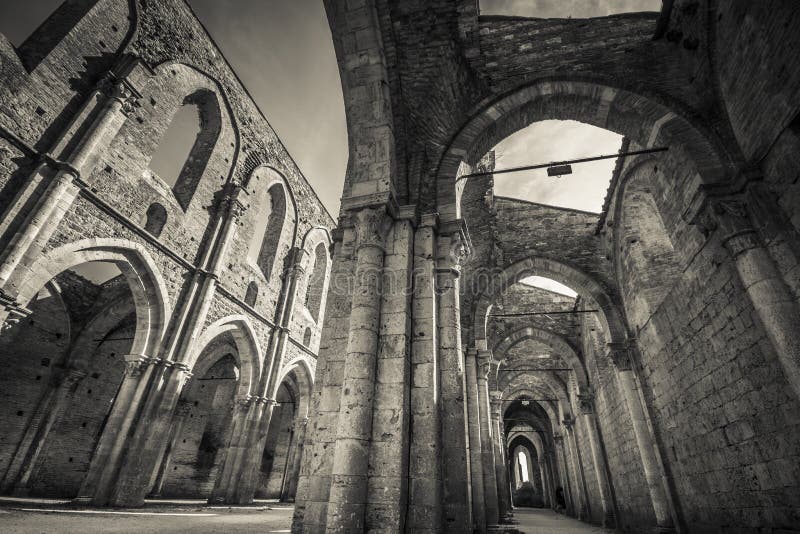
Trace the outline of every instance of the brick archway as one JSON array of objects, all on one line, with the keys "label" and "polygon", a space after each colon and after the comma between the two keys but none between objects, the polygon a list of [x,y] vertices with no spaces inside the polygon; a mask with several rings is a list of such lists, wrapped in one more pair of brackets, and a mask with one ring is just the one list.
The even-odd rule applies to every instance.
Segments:
[{"label": "brick archway", "polygon": [[437,207],[443,217],[460,217],[460,201],[455,183],[461,163],[475,164],[489,149],[508,136],[535,122],[551,119],[573,120],[616,132],[633,140],[645,147],[668,144],[676,157],[694,163],[700,183],[717,183],[729,179],[734,168],[720,141],[712,134],[699,126],[690,113],[677,104],[663,104],[654,97],[616,86],[607,81],[546,79],[537,81],[483,104],[461,128],[451,140],[440,159],[436,173]]},{"label": "brick archway", "polygon": [[571,266],[551,259],[536,257],[531,257],[515,263],[505,269],[498,275],[493,277],[488,286],[482,293],[476,303],[473,328],[475,345],[479,350],[488,348],[487,322],[495,299],[511,286],[530,276],[539,276],[551,279],[570,287],[585,298],[594,302],[600,311],[598,315],[605,331],[609,337],[609,341],[622,342],[627,338],[624,320],[616,304],[605,288],[591,277]]}]

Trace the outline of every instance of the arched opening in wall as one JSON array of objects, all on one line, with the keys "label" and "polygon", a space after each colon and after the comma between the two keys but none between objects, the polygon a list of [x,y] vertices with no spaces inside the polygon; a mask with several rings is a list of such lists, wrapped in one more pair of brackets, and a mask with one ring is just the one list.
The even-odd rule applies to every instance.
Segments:
[{"label": "arched opening in wall", "polygon": [[328,254],[326,245],[320,242],[315,249],[315,254],[313,268],[310,276],[306,294],[305,305],[314,320],[318,322],[321,310],[328,260]]},{"label": "arched opening in wall", "polygon": [[50,497],[71,498],[78,495],[126,370],[126,357],[132,352],[135,339],[144,332],[137,328],[137,313],[140,326],[145,327],[148,321],[148,313],[134,296],[126,278],[132,273],[121,276],[120,267],[114,262],[93,261],[78,264],[57,274],[32,296],[27,306],[32,313],[17,323],[9,326],[0,334],[0,364],[4,370],[0,375],[0,425],[4,429],[0,438],[0,492]]},{"label": "arched opening in wall", "polygon": [[205,169],[221,130],[221,114],[214,94],[206,89],[201,89],[185,98],[182,105],[176,110],[160,139],[157,147],[151,158],[149,165],[150,170],[167,185],[171,188],[178,203],[186,212]]},{"label": "arched opening in wall", "polygon": [[233,401],[240,384],[239,352],[236,341],[229,331],[215,337],[203,350],[194,367],[191,381],[181,394],[173,419],[166,451],[160,465],[156,481],[151,491],[153,495],[162,497],[207,498],[211,495],[221,463],[223,450],[228,442],[232,417]]},{"label": "arched opening in wall", "polygon": [[643,162],[624,172],[623,192],[620,206],[617,244],[618,276],[628,320],[632,328],[637,331],[644,326],[679,279],[682,273],[681,265],[652,194],[652,184],[659,172],[658,164],[651,162]]},{"label": "arched opening in wall", "polygon": [[159,237],[167,221],[167,212],[163,205],[157,203],[153,203],[148,208],[145,217],[145,230],[154,236]]},{"label": "arched opening in wall", "polygon": [[298,386],[293,375],[286,378],[279,387],[276,398],[277,404],[274,409],[268,432],[266,446],[263,453],[260,471],[260,481],[255,497],[270,499],[280,499],[284,480],[290,468],[290,458],[295,439],[294,432],[294,421],[296,413]]},{"label": "arched opening in wall", "polygon": [[[572,120],[544,120],[532,124],[508,136],[492,148],[494,155],[494,169],[498,170],[556,161],[562,161],[600,155],[612,155],[619,152],[622,142],[622,135]],[[561,176],[549,176],[547,168],[494,175],[494,191],[496,196],[512,198],[553,206],[598,213],[602,210],[603,204],[615,166],[615,158],[573,165],[572,172]]]},{"label": "arched opening in wall", "polygon": [[251,239],[248,255],[249,261],[260,269],[267,280],[271,279],[275,261],[278,251],[286,217],[286,195],[283,185],[275,182],[267,191],[267,198],[256,215],[255,230]]},{"label": "arched opening in wall", "polygon": [[248,285],[247,288],[244,301],[249,307],[254,307],[256,303],[258,295],[258,285],[255,281],[251,281]]},{"label": "arched opening in wall", "polygon": [[309,401],[313,387],[312,376],[308,367],[302,363],[290,366],[280,383],[276,397],[277,402],[271,418],[261,464],[258,483],[255,494],[256,498],[277,499],[283,502],[294,502],[298,482],[308,414]]},{"label": "arched opening in wall", "polygon": [[509,465],[507,467],[514,506],[543,508],[545,499],[544,493],[546,484],[543,478],[548,476],[539,460],[548,458],[543,449],[551,440],[551,427],[547,414],[539,403],[544,401],[524,398],[511,400],[504,414],[504,425],[506,429]]},{"label": "arched opening in wall", "polygon": [[312,337],[312,331],[310,327],[307,327],[304,332],[303,339],[303,345],[307,347],[307,348],[311,346],[310,345]]},{"label": "arched opening in wall", "polygon": [[616,0],[612,2],[588,2],[580,0],[479,0],[480,15],[496,15],[537,18],[584,18],[601,17],[616,14],[638,12],[657,12],[661,10],[662,0]]},{"label": "arched opening in wall", "polygon": [[52,17],[57,19],[66,10],[58,7],[64,4],[63,0],[47,0],[31,3],[23,9],[11,2],[3,2],[0,6],[0,34],[4,35],[16,48],[20,49],[27,39],[35,37],[41,27],[45,25],[47,20]]}]

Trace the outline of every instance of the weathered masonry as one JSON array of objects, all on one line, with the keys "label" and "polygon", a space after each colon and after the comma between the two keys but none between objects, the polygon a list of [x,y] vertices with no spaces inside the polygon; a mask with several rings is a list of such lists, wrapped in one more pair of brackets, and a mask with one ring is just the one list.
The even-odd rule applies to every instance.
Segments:
[{"label": "weathered masonry", "polygon": [[[271,128],[187,5],[179,1],[94,0],[66,2],[17,49],[0,35],[0,321],[0,399],[0,491],[5,494],[71,497],[97,505],[136,506],[148,495],[208,498],[213,502],[248,503],[256,496],[293,500],[329,283],[332,221]],[[163,146],[186,113],[196,129],[183,136],[186,148],[171,168]]]},{"label": "weathered masonry", "polygon": [[[69,0],[17,49],[0,36],[0,386],[0,493],[68,497],[99,506],[139,506],[147,496],[206,498],[213,502],[246,503],[257,497],[295,499],[294,532],[487,532],[508,521],[516,504],[559,507],[582,520],[636,533],[779,533],[800,531],[800,32],[800,4],[791,0],[665,0],[660,13],[631,13],[591,19],[545,19],[481,15],[477,0],[324,0],[342,79],[350,155],[337,228],[208,35],[182,0]],[[600,215],[494,195],[495,145],[536,121],[572,119],[624,135],[622,151],[668,146],[668,151],[619,159]],[[572,288],[561,294],[522,282],[534,275]]]},{"label": "weathered masonry", "polygon": [[[347,110],[350,156],[333,258],[333,273],[354,273],[354,283],[330,289],[301,469],[294,527],[297,532],[482,532],[505,519],[518,480],[528,479],[539,501],[551,506],[563,494],[568,514],[633,532],[795,532],[800,521],[800,156],[800,5],[792,1],[665,0],[660,13],[632,13],[592,19],[542,19],[480,15],[477,0],[326,0]],[[583,213],[493,196],[493,177],[458,179],[480,168],[492,169],[491,148],[510,134],[545,119],[572,119],[625,135],[625,150],[667,146],[670,151],[619,160],[602,214]],[[570,298],[517,283],[534,274],[570,286],[578,295]]]}]

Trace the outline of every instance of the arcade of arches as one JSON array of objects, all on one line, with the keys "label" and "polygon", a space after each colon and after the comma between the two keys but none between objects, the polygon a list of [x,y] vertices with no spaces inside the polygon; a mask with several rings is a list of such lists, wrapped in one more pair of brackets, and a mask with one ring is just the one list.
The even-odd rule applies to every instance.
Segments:
[{"label": "arcade of arches", "polygon": [[[295,501],[292,532],[479,532],[513,530],[515,506],[548,507],[593,524],[630,532],[800,532],[800,44],[800,10],[793,0],[664,0],[660,12],[565,20],[480,14],[477,0],[324,0],[342,79],[350,155],[338,221],[331,219],[212,41],[183,1],[95,0],[58,11],[18,49],[0,37],[3,70],[0,115],[0,320],[1,387],[0,490],[8,494],[72,497],[100,506],[140,506],[146,496],[204,498],[211,502],[248,503],[257,497]],[[618,158],[600,214],[494,195],[495,147],[509,135],[544,120],[574,120],[623,135],[621,153],[665,146],[667,151]],[[188,105],[200,120],[176,165],[150,164],[177,113]],[[46,34],[69,20],[72,28],[59,42]],[[562,285],[533,284],[532,276]]]}]

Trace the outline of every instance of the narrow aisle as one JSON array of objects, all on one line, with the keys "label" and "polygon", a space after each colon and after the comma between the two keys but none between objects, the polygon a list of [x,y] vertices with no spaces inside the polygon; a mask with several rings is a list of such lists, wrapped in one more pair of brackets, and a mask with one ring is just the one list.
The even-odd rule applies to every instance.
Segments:
[{"label": "narrow aisle", "polygon": [[613,530],[587,524],[576,519],[559,514],[549,509],[523,508],[514,508],[514,518],[520,523],[515,527],[527,534],[605,534],[614,532]]}]

